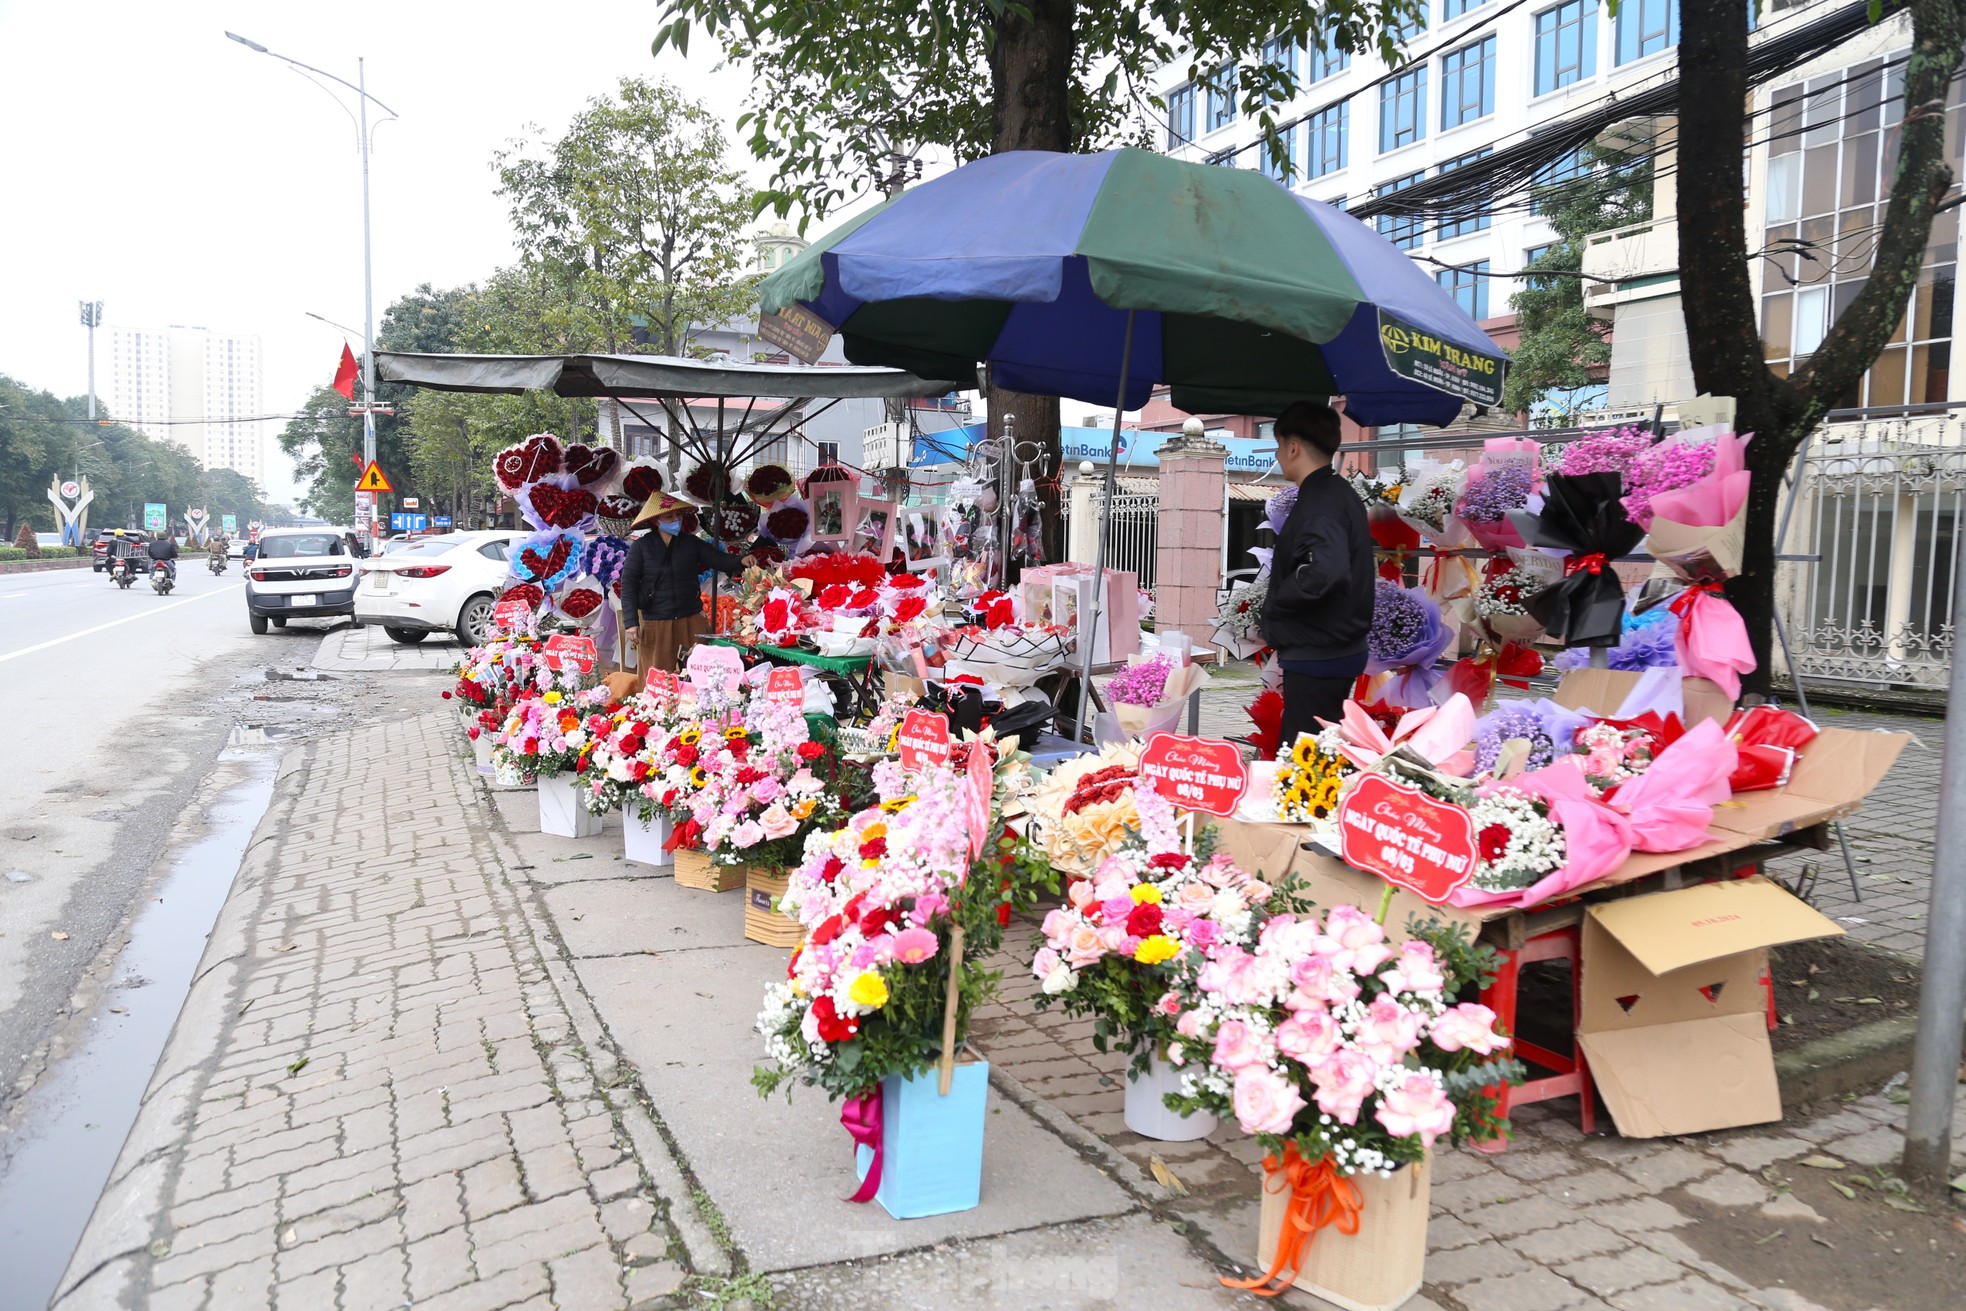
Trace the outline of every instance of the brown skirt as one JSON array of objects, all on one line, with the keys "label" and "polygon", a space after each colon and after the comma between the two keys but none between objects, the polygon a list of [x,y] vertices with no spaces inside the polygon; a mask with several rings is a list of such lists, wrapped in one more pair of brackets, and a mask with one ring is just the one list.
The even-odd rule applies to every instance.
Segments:
[{"label": "brown skirt", "polygon": [[660,620],[644,618],[640,620],[637,631],[637,650],[638,668],[644,675],[651,670],[679,671],[690,647],[708,632],[707,616],[700,612],[684,618]]}]

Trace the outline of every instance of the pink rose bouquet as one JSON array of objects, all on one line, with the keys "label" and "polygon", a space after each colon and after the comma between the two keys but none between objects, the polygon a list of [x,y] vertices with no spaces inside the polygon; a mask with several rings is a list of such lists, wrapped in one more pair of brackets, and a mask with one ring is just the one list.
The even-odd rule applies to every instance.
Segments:
[{"label": "pink rose bouquet", "polygon": [[1252,942],[1220,941],[1196,957],[1183,973],[1168,1060],[1183,1070],[1182,1091],[1168,1097],[1170,1107],[1231,1117],[1279,1160],[1288,1148],[1309,1162],[1328,1162],[1338,1175],[1390,1171],[1421,1156],[1436,1140],[1491,1139],[1501,1130],[1494,1113],[1494,1089],[1523,1077],[1491,1010],[1460,998],[1492,977],[1493,950],[1471,944],[1463,929],[1432,921],[1413,925],[1413,938],[1395,945],[1377,922],[1355,907],[1340,905],[1323,917],[1273,914],[1259,926]]}]

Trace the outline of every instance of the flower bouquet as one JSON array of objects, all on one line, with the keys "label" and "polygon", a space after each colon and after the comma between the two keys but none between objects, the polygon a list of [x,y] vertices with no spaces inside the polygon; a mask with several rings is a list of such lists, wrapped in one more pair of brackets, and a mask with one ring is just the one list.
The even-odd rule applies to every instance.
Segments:
[{"label": "flower bouquet", "polygon": [[1639,462],[1654,446],[1654,439],[1647,428],[1628,426],[1589,434],[1560,448],[1553,472],[1574,476],[1596,473],[1614,473],[1619,475],[1623,486],[1635,487]]},{"label": "flower bouquet", "polygon": [[1241,582],[1230,588],[1214,622],[1214,631],[1218,643],[1238,660],[1255,656],[1268,646],[1260,628],[1261,611],[1267,598],[1268,584],[1267,574],[1250,581]]},{"label": "flower bouquet", "polygon": [[1436,538],[1444,531],[1447,519],[1453,513],[1467,475],[1465,468],[1459,460],[1445,465],[1422,459],[1411,469],[1398,497],[1397,512],[1401,519],[1429,538]]},{"label": "flower bouquet", "polygon": [[[1652,668],[1677,667],[1680,662],[1676,647],[1677,625],[1669,611],[1654,608],[1637,613],[1626,611],[1618,644],[1607,651],[1607,666],[1613,670],[1638,671]],[[1591,653],[1582,647],[1559,652],[1552,663],[1560,673],[1588,667]]]},{"label": "flower bouquet", "polygon": [[1739,697],[1741,676],[1756,667],[1744,622],[1720,590],[1724,581],[1740,571],[1751,475],[1745,466],[1745,448],[1750,438],[1721,430],[1710,438],[1713,455],[1711,471],[1671,489],[1652,491],[1648,501],[1652,516],[1646,549],[1686,587],[1668,603],[1675,617],[1675,647],[1685,676],[1711,678],[1732,700]]},{"label": "flower bouquet", "polygon": [[854,1140],[861,1182],[853,1202],[877,1200],[897,1219],[973,1208],[979,1197],[988,1065],[957,1059],[973,1009],[991,997],[998,977],[978,964],[1002,939],[997,909],[1017,895],[1002,888],[1003,860],[1016,851],[1003,834],[986,752],[973,752],[962,772],[943,766],[909,776],[893,761],[875,767],[878,803],[853,814],[836,832],[813,834],[780,903],[806,929],[806,942],[792,957],[785,982],[769,985],[757,1023],[769,1062],[752,1076],[762,1095],[792,1081],[820,1088],[842,1104],[842,1121]]},{"label": "flower bouquet", "polygon": [[1098,753],[1079,756],[1049,771],[1023,802],[1033,822],[1032,837],[1054,871],[1087,877],[1140,826],[1133,792],[1142,745],[1134,741],[1108,745]]},{"label": "flower bouquet", "polygon": [[1391,674],[1375,694],[1390,705],[1420,707],[1431,704],[1431,690],[1440,677],[1433,666],[1453,640],[1453,630],[1444,622],[1437,604],[1423,592],[1381,579],[1375,584],[1375,605],[1367,642],[1368,651],[1367,674]]},{"label": "flower bouquet", "polygon": [[1115,1047],[1131,1056],[1125,1112],[1129,1129],[1168,1142],[1204,1137],[1215,1128],[1213,1116],[1169,1117],[1161,1101],[1174,1082],[1164,1059],[1178,1005],[1172,985],[1186,958],[1221,943],[1249,944],[1257,911],[1271,899],[1271,887],[1239,870],[1226,854],[1210,853],[1212,826],[1197,833],[1193,853],[1182,848],[1173,806],[1145,782],[1135,791],[1140,828],[1089,877],[1074,878],[1067,886],[1067,904],[1047,912],[1031,970],[1042,986],[1036,1003],[1041,1009],[1057,1004],[1075,1017],[1096,1016],[1092,1044],[1102,1052]]},{"label": "flower bouquet", "polygon": [[1643,534],[1627,519],[1620,502],[1620,481],[1617,474],[1551,475],[1540,512],[1517,512],[1513,518],[1524,537],[1535,545],[1563,556],[1562,578],[1527,599],[1526,607],[1551,636],[1567,646],[1615,646],[1622,632],[1623,588],[1611,562],[1632,550]]},{"label": "flower bouquet", "polygon": [[[1456,998],[1491,981],[1496,962],[1493,950],[1470,944],[1465,929],[1416,922],[1411,939],[1395,948],[1377,922],[1355,907],[1339,904],[1322,917],[1275,914],[1261,924],[1254,945],[1221,940],[1182,976],[1170,1061],[1184,1072],[1173,1108],[1228,1117],[1266,1149],[1259,1278],[1224,1283],[1270,1295],[1295,1284],[1350,1305],[1397,1306],[1419,1287],[1424,1259],[1429,1151],[1436,1141],[1489,1140],[1503,1132],[1495,1107],[1497,1089],[1523,1078],[1490,1009]],[[1362,1247],[1372,1259],[1352,1261]]]},{"label": "flower bouquet", "polygon": [[1344,753],[1342,729],[1332,725],[1315,735],[1300,732],[1287,757],[1280,760],[1268,795],[1278,822],[1308,825],[1335,832],[1337,811],[1344,785],[1358,768]]},{"label": "flower bouquet", "polygon": [[[554,687],[516,699],[504,722],[494,734],[493,767],[499,775],[537,778],[542,833],[567,837],[589,837],[600,833],[600,822],[580,803],[576,778],[585,767],[596,735],[607,728],[607,689],[596,687],[569,693]],[[553,676],[541,666],[541,676]]]},{"label": "flower bouquet", "polygon": [[1469,474],[1460,498],[1455,505],[1455,516],[1485,549],[1495,550],[1524,546],[1524,540],[1510,520],[1510,514],[1529,507],[1535,476],[1534,464],[1517,459],[1493,461],[1486,458]]},{"label": "flower bouquet", "polygon": [[1109,678],[1106,691],[1113,718],[1125,734],[1143,739],[1155,731],[1172,730],[1188,697],[1209,683],[1208,675],[1199,665],[1179,663],[1165,652],[1130,658],[1128,664]]},{"label": "flower bouquet", "polygon": [[1528,642],[1542,633],[1542,626],[1528,610],[1527,600],[1545,586],[1549,580],[1540,570],[1512,563],[1492,573],[1481,585],[1473,601],[1474,615],[1486,631],[1498,641]]}]

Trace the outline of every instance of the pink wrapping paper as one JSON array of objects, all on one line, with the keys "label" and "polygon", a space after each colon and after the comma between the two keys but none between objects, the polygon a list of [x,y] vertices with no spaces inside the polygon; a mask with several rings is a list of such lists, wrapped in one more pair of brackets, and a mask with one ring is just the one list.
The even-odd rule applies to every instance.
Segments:
[{"label": "pink wrapping paper", "polygon": [[1445,773],[1466,777],[1473,768],[1473,753],[1466,748],[1474,733],[1475,710],[1466,696],[1456,693],[1439,706],[1412,710],[1403,715],[1389,737],[1355,700],[1347,700],[1339,726],[1343,738],[1342,753],[1359,768],[1367,769],[1400,746],[1405,746]]},{"label": "pink wrapping paper", "polygon": [[1553,817],[1565,834],[1566,862],[1554,872],[1527,888],[1493,893],[1465,886],[1451,895],[1450,904],[1466,907],[1504,904],[1530,907],[1600,879],[1623,863],[1633,849],[1631,829],[1625,816],[1591,796],[1576,756],[1566,757],[1543,769],[1525,773],[1507,781],[1510,785],[1547,800]]},{"label": "pink wrapping paper", "polygon": [[1654,517],[1694,526],[1717,527],[1727,524],[1745,503],[1752,478],[1745,465],[1745,449],[1752,436],[1720,431],[1715,436],[1715,463],[1712,473],[1685,487],[1655,494],[1650,500]]},{"label": "pink wrapping paper", "polygon": [[1618,787],[1610,796],[1611,807],[1627,816],[1634,849],[1651,852],[1672,852],[1690,849],[1705,841],[1715,806],[1731,797],[1729,779],[1738,764],[1736,747],[1718,721],[1705,720],[1688,731],[1658,754],[1649,770]]},{"label": "pink wrapping paper", "polygon": [[1741,676],[1756,667],[1745,622],[1716,585],[1693,584],[1673,598],[1668,606],[1676,616],[1675,651],[1684,677],[1705,677],[1717,684],[1731,701],[1740,698]]}]

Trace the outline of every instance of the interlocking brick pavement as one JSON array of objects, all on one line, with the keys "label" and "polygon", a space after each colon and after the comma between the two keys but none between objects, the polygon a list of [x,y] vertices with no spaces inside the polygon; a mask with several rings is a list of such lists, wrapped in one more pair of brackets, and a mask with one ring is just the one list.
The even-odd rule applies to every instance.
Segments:
[{"label": "interlocking brick pavement", "polygon": [[611,1308],[667,1294],[682,1281],[681,1249],[606,1102],[487,834],[468,821],[471,785],[451,716],[433,715],[325,738],[308,749],[260,828],[124,1155],[63,1283],[58,1307],[335,1308]]}]

